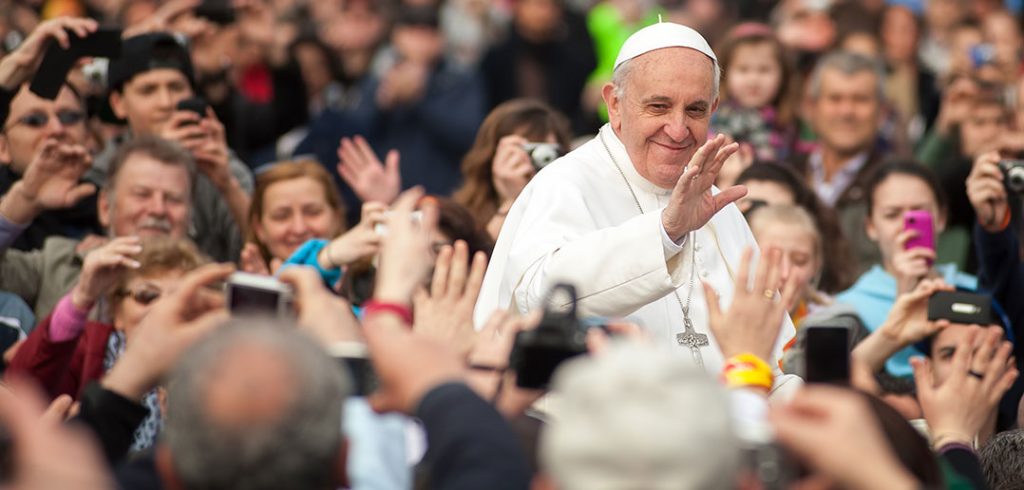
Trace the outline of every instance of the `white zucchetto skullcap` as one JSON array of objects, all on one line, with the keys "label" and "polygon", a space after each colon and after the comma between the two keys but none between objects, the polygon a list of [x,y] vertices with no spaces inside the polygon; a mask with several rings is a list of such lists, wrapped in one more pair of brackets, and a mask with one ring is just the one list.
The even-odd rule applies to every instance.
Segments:
[{"label": "white zucchetto skullcap", "polygon": [[702,53],[717,63],[717,58],[707,41],[695,30],[689,27],[674,23],[666,22],[660,22],[646,27],[632,34],[625,42],[620,50],[615,62],[614,68],[616,69],[623,63],[636,57],[658,49],[673,47],[679,47],[692,49]]}]

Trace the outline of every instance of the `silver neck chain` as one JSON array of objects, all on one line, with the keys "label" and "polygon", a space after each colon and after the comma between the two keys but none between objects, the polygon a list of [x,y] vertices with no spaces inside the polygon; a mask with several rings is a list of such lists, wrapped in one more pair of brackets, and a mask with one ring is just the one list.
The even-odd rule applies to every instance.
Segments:
[{"label": "silver neck chain", "polygon": [[[690,241],[691,255],[691,269],[689,279],[688,294],[684,304],[677,290],[672,291],[683,313],[684,319],[684,323],[689,331],[692,324],[689,315],[695,280],[696,258],[696,235],[695,231],[690,231],[686,239]],[[629,191],[640,214],[644,213],[643,209],[637,196],[633,188],[621,167],[611,151],[602,132],[599,135],[599,139],[616,169],[622,178],[624,183]],[[699,349],[693,348],[691,350],[695,361],[699,367],[704,368],[703,358],[700,353]]]}]

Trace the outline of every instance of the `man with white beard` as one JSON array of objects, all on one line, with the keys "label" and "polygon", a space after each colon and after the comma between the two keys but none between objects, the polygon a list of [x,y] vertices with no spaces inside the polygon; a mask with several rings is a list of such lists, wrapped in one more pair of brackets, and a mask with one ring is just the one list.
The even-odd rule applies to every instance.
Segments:
[{"label": "man with white beard", "polygon": [[[725,361],[709,328],[703,282],[715,291],[723,309],[732,301],[736,273],[744,247],[757,248],[752,234],[734,202],[747,193],[741,185],[719,191],[712,185],[725,160],[738,149],[736,144],[726,145],[722,136],[707,140],[709,121],[718,104],[720,69],[708,43],[693,29],[673,23],[658,23],[635,32],[624,44],[616,61],[612,81],[602,88],[610,120],[594,139],[545,168],[531,180],[511,209],[498,238],[475,311],[475,323],[479,328],[494,308],[508,308],[521,313],[541,308],[546,293],[554,284],[566,282],[576,286],[582,316],[625,317],[643,326],[650,335],[716,376]],[[782,348],[796,333],[787,315],[770,366],[776,366]],[[776,283],[757,293],[766,301],[777,301]],[[774,390],[782,386],[798,378],[776,375]]]}]

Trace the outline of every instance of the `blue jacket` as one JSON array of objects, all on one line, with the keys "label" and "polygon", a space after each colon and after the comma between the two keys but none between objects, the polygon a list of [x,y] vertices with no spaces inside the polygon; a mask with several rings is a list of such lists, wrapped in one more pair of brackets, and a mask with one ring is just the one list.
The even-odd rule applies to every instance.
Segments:
[{"label": "blue jacket", "polygon": [[[897,294],[896,280],[879,265],[875,265],[861,276],[851,288],[837,295],[836,301],[851,305],[856,309],[866,327],[873,332],[885,321],[895,301]],[[976,290],[978,285],[978,278],[957,271],[955,264],[946,264],[935,267],[948,283],[963,289]],[[912,376],[913,371],[909,363],[910,357],[921,354],[911,346],[899,351],[887,361],[886,368],[889,373],[896,376]]]}]

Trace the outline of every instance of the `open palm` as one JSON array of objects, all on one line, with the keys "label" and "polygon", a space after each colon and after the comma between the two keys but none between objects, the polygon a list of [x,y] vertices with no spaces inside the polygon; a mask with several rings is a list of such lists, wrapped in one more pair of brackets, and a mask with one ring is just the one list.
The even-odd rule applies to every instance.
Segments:
[{"label": "open palm", "polygon": [[703,226],[717,213],[727,205],[743,197],[747,193],[742,186],[729,187],[714,196],[711,189],[725,161],[738,150],[738,144],[725,145],[725,136],[719,135],[704,144],[693,156],[675,186],[668,205],[663,212],[662,217],[663,226],[668,234],[674,241],[678,241],[689,232]]}]

